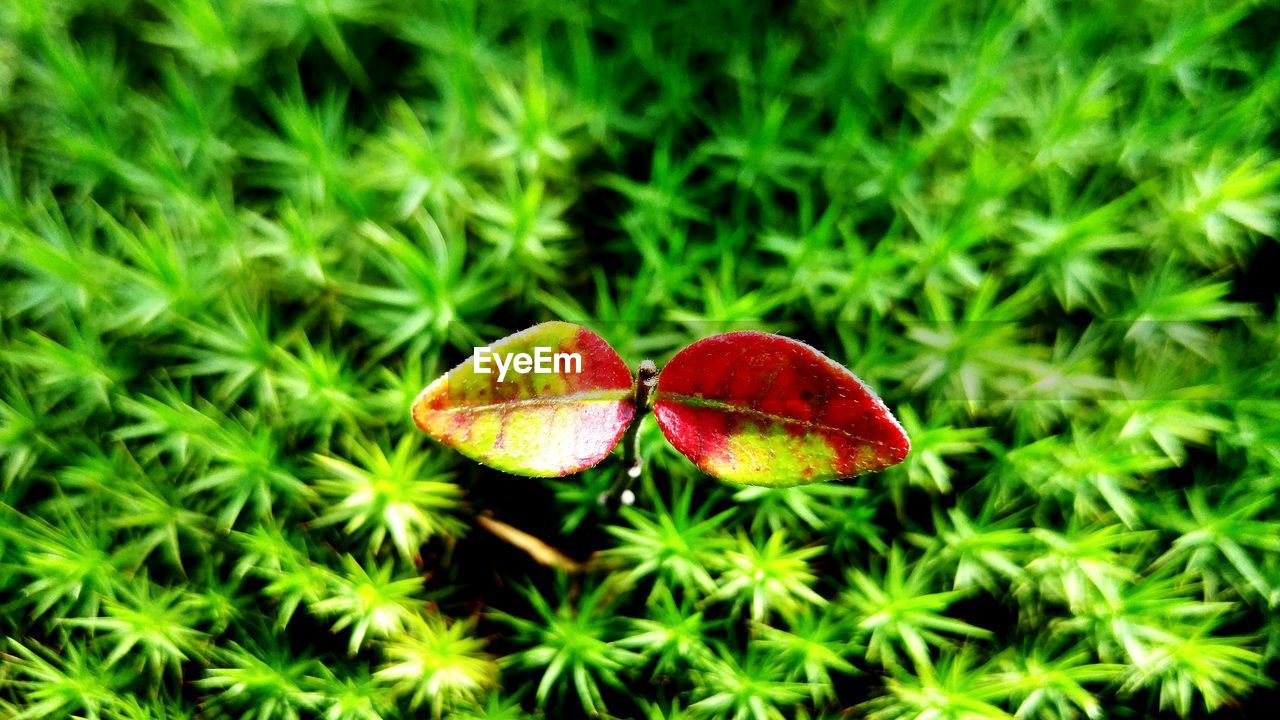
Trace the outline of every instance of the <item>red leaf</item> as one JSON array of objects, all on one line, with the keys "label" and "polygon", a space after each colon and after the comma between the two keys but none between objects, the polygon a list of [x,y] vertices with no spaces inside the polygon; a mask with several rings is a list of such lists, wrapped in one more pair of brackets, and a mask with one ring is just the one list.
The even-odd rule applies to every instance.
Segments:
[{"label": "red leaf", "polygon": [[413,405],[412,414],[417,425],[437,440],[482,463],[512,474],[546,477],[567,475],[592,467],[609,454],[634,416],[631,373],[616,352],[598,335],[586,328],[565,322],[547,322],[501,339],[489,346],[493,356],[535,352],[535,347],[548,347],[552,353],[577,353],[581,359],[580,372],[519,373],[509,372],[501,382],[494,362],[488,362],[489,373],[477,372],[475,355],[425,388]]},{"label": "red leaf", "polygon": [[680,351],[660,373],[653,411],[667,439],[704,472],[728,481],[757,485],[786,486],[851,476],[901,463],[909,449],[909,439],[883,402],[850,371],[804,343],[774,334],[750,331],[723,334],[701,340]]}]

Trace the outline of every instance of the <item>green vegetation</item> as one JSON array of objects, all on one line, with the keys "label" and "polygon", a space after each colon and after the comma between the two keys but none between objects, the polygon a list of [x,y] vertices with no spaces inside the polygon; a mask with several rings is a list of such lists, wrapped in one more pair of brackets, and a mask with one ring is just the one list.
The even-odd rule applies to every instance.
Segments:
[{"label": "green vegetation", "polygon": [[[1272,717],[1280,658],[1280,322],[1276,317],[1280,183],[1280,10],[1271,2],[1021,3],[841,2],[395,3],[385,0],[8,0],[0,3],[0,718],[566,718],[570,717],[937,720]],[[647,420],[639,436],[648,461],[634,507],[612,512],[595,501],[620,471],[616,457],[580,475],[548,481],[502,476],[427,441],[408,417],[413,396],[477,345],[550,318],[584,323],[604,335],[633,368],[717,331],[759,327],[814,344],[877,389],[913,437],[905,464],[851,481],[788,489],[730,487],[699,474]],[[545,567],[475,523],[486,511],[588,565],[569,575]]]}]

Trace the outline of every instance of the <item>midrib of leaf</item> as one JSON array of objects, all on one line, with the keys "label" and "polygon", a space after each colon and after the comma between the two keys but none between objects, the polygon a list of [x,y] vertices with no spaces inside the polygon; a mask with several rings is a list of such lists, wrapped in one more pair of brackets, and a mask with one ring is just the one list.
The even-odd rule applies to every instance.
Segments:
[{"label": "midrib of leaf", "polygon": [[862,436],[846,429],[818,422],[814,422],[763,411],[750,407],[698,396],[659,391],[656,395],[655,402],[671,402],[692,407],[710,408],[730,413],[738,413],[765,420],[798,425],[808,430],[826,431],[840,434],[855,440],[878,446],[885,446],[884,442]]},{"label": "midrib of leaf", "polygon": [[629,399],[632,393],[630,389],[609,389],[572,393],[549,397],[528,398],[480,405],[458,405],[437,409],[431,409],[426,412],[439,413],[480,412],[491,410],[504,410],[523,407],[534,407],[597,402],[612,402]]}]

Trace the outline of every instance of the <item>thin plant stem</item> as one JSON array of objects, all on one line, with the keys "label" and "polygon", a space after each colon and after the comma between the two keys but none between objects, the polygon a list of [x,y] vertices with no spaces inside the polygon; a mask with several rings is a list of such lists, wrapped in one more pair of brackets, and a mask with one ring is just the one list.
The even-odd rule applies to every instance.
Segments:
[{"label": "thin plant stem", "polygon": [[653,360],[643,360],[638,367],[633,397],[636,410],[635,415],[622,440],[624,454],[621,471],[613,486],[600,497],[600,503],[613,509],[620,505],[629,505],[635,500],[630,488],[643,473],[643,459],[640,453],[640,441],[639,432],[643,419],[649,412],[653,391],[657,383],[659,371]]}]

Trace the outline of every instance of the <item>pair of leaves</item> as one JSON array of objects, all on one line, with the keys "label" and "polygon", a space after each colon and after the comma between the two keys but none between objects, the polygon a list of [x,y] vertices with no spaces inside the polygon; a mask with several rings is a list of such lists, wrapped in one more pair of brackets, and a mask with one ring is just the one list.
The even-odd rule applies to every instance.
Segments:
[{"label": "pair of leaves", "polygon": [[[729,482],[773,486],[795,485],[851,476],[897,464],[908,454],[909,439],[883,402],[851,372],[804,343],[774,334],[746,331],[716,335],[696,342],[676,354],[660,374],[651,400],[653,413],[667,440],[704,472]],[[576,353],[581,359],[580,371],[540,373],[508,373],[502,382],[491,361],[477,369],[475,355],[428,386],[415,401],[412,412],[415,423],[435,439],[492,468],[523,476],[558,477],[591,468],[610,453],[637,414],[635,383],[626,364],[602,337],[586,328],[566,322],[546,322],[491,344],[491,356],[533,355],[540,346],[547,353]]]}]

